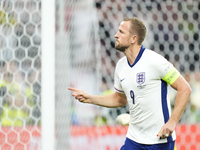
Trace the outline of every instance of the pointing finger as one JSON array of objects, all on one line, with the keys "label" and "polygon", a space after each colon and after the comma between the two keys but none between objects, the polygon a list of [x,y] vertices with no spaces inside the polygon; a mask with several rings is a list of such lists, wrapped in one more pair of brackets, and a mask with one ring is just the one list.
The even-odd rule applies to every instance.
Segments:
[{"label": "pointing finger", "polygon": [[75,88],[69,87],[68,87],[68,91],[69,90],[76,92],[81,91]]}]

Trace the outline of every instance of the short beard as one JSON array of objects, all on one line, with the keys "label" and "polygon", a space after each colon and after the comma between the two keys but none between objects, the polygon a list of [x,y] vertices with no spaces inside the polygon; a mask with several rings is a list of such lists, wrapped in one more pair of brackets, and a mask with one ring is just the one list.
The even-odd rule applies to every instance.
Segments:
[{"label": "short beard", "polygon": [[115,47],[118,51],[123,52],[129,47],[124,45],[119,44],[117,44],[119,45],[115,44]]}]

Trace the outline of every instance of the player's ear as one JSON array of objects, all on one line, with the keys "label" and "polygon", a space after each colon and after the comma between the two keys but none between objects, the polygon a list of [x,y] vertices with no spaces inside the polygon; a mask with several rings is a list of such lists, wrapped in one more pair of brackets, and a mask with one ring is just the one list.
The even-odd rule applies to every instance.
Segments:
[{"label": "player's ear", "polygon": [[131,39],[131,43],[133,44],[137,42],[137,36],[135,35],[133,35]]}]

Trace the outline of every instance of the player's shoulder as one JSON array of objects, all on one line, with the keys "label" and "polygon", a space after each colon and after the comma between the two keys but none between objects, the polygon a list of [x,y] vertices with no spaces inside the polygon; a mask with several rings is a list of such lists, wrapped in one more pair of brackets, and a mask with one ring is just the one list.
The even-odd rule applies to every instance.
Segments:
[{"label": "player's shoulder", "polygon": [[167,60],[164,58],[165,57],[160,54],[154,51],[149,49],[145,49],[145,53],[144,53],[146,57],[147,57],[152,61],[156,61],[156,62],[160,60]]},{"label": "player's shoulder", "polygon": [[116,65],[116,69],[119,69],[123,67],[127,62],[127,58],[128,57],[124,56],[120,59],[119,60]]},{"label": "player's shoulder", "polygon": [[163,56],[154,51],[149,49],[145,49],[145,54],[149,56],[156,56],[158,57]]},{"label": "player's shoulder", "polygon": [[121,57],[117,63],[117,65],[122,65],[127,62],[127,58],[128,57],[124,56],[122,58]]}]

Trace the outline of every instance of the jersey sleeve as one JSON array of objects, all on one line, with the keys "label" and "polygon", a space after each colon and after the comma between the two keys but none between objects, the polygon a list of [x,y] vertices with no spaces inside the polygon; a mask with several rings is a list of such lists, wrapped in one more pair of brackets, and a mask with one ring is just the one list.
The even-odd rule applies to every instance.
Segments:
[{"label": "jersey sleeve", "polygon": [[114,88],[117,92],[122,93],[124,93],[124,91],[121,85],[120,79],[119,76],[119,67],[118,63],[115,70],[114,81]]},{"label": "jersey sleeve", "polygon": [[161,79],[165,81],[169,84],[170,84],[170,85],[174,83],[177,78],[178,78],[180,74],[178,70],[168,61],[162,56],[160,55],[158,55],[156,59],[153,60],[157,60],[152,62],[154,63],[153,66],[156,76],[156,78]]}]

